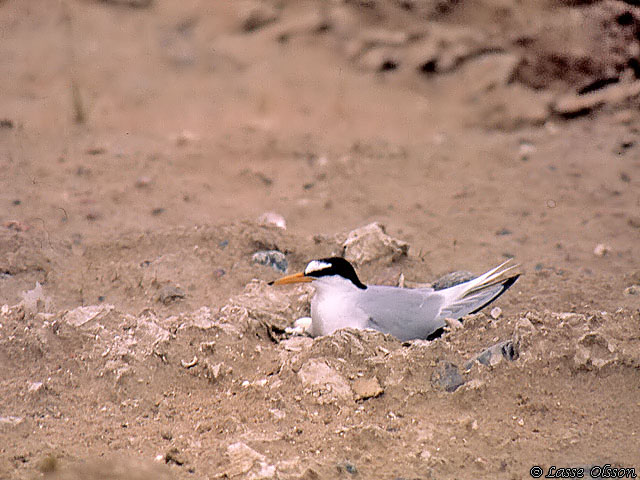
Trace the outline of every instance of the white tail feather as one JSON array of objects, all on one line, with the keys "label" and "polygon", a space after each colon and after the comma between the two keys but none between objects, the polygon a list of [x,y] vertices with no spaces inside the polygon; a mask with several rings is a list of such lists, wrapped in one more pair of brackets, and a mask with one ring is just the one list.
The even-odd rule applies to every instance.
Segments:
[{"label": "white tail feather", "polygon": [[506,262],[478,277],[469,281],[438,292],[445,297],[439,316],[440,319],[449,318],[459,319],[465,315],[476,311],[482,308],[491,302],[500,295],[514,282],[518,275],[507,276],[512,271],[519,266],[516,264],[503,268],[512,261],[508,259]]}]

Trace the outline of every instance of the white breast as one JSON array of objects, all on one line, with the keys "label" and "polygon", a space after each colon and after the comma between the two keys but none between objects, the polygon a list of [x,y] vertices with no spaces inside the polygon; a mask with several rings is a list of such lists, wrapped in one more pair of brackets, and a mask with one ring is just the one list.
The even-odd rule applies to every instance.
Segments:
[{"label": "white breast", "polygon": [[316,292],[311,303],[312,329],[312,336],[328,335],[341,328],[366,328],[368,317],[357,305],[357,298],[363,291],[355,286],[352,282],[339,276],[322,277],[314,281]]}]

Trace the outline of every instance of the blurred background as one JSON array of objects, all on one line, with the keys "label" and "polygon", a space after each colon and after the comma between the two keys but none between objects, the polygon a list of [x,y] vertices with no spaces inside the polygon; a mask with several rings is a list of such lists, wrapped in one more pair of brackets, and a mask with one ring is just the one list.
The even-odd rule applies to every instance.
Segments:
[{"label": "blurred background", "polygon": [[[232,1],[189,0],[0,0],[0,357],[3,397],[0,408],[0,478],[164,478],[275,478],[351,478],[359,470],[363,478],[526,478],[532,465],[546,461],[565,466],[636,461],[638,422],[637,384],[640,275],[640,8],[637,1],[402,0]],[[496,304],[501,308],[430,344],[404,346],[380,335],[338,336],[283,347],[263,326],[277,316],[280,328],[308,307],[309,292],[273,289],[251,279],[272,280],[282,273],[251,260],[257,251],[279,250],[293,272],[313,258],[339,253],[348,231],[379,221],[390,236],[409,243],[408,254],[357,265],[360,276],[367,283],[429,282],[452,270],[484,271],[514,257],[524,275]],[[440,390],[432,375],[442,358],[459,365],[502,340],[511,342],[521,359],[462,373],[468,383],[454,394]],[[322,360],[347,387],[347,400],[323,403],[298,379],[299,354]],[[151,468],[131,467],[120,461],[58,472],[58,463],[112,455],[138,455]],[[348,384],[367,373],[376,399],[352,401]]]},{"label": "blurred background", "polygon": [[134,0],[5,0],[0,6],[2,73],[0,80],[2,175],[0,220],[19,221],[65,238],[125,230],[252,219],[271,209],[283,215],[291,228],[310,234],[333,232],[379,220],[425,247],[431,235],[443,242],[501,242],[505,251],[519,249],[525,236],[554,250],[559,242],[573,250],[576,242],[587,241],[588,255],[602,241],[624,252],[638,236],[638,155],[636,145],[640,64],[640,10],[630,1],[560,2],[374,0],[370,1],[241,1],[233,2]]}]

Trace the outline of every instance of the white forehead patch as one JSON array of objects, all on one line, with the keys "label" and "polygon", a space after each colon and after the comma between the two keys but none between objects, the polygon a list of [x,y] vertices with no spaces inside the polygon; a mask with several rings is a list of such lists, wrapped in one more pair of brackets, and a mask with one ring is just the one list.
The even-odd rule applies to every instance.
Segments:
[{"label": "white forehead patch", "polygon": [[308,264],[304,271],[305,276],[311,274],[309,273],[320,271],[331,267],[332,265],[329,263],[321,261],[315,260],[313,260]]}]

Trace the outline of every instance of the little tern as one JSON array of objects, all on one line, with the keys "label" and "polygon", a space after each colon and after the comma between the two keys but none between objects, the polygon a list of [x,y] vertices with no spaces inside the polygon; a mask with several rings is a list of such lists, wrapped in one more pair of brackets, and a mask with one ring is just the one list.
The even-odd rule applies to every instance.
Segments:
[{"label": "little tern", "polygon": [[432,339],[439,335],[446,324],[445,318],[459,319],[466,315],[478,312],[504,293],[518,279],[519,274],[510,274],[516,265],[507,266],[508,261],[478,277],[463,283],[437,291],[431,288],[410,289],[390,286],[366,285],[360,281],[353,266],[342,257],[332,257],[309,261],[303,272],[283,277],[270,283],[274,285],[307,282],[313,282],[316,291],[311,303],[311,336],[328,335],[342,328],[371,329],[390,334],[403,341],[415,339]]}]

